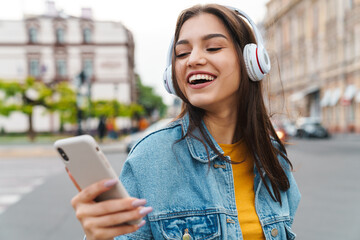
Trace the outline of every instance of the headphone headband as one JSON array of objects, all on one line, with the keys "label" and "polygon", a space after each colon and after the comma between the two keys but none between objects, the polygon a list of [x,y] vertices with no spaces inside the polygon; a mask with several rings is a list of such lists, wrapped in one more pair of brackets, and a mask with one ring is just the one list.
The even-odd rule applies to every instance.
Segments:
[{"label": "headphone headband", "polygon": [[245,18],[250,24],[254,32],[255,37],[258,45],[260,44],[263,45],[263,40],[259,31],[256,25],[253,21],[246,13],[239,9],[231,6],[224,6],[227,7],[229,9],[234,11],[239,15]]}]

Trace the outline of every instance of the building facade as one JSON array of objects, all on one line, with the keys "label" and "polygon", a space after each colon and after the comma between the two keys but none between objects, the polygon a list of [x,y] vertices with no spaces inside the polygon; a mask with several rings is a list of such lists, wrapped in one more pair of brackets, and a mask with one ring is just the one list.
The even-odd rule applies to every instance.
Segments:
[{"label": "building facade", "polygon": [[[131,32],[122,24],[118,22],[100,21],[95,21],[92,17],[91,9],[82,9],[82,17],[69,16],[56,10],[53,2],[48,2],[46,14],[39,16],[28,16],[21,20],[6,21],[0,19],[0,79],[24,81],[29,75],[47,83],[52,82],[65,81],[75,84],[77,77],[83,70],[91,80],[91,99],[114,99],[127,104],[136,101],[134,69],[134,41]],[[44,109],[37,107],[34,111],[34,130],[39,131],[56,131],[59,126],[57,115],[44,114]],[[28,127],[26,118],[19,113],[14,113],[8,118],[0,117],[0,127],[7,131],[26,131]]]},{"label": "building facade", "polygon": [[[285,112],[286,117],[295,120],[301,117],[312,117],[319,118],[324,125],[333,132],[360,132],[360,0],[270,0],[267,4],[267,13],[263,24],[266,34],[266,44],[272,58],[272,71],[270,75],[271,88],[270,93],[271,100],[277,112]],[[282,107],[285,99],[284,109]]]}]

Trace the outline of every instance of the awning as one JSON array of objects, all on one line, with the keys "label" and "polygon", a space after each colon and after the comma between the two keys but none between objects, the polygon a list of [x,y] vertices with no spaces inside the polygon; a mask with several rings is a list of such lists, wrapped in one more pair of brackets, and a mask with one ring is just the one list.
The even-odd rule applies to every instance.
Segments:
[{"label": "awning", "polygon": [[357,90],[355,86],[356,85],[348,85],[345,91],[343,98],[346,101],[351,101],[354,97],[356,93],[356,89]]},{"label": "awning", "polygon": [[289,96],[290,101],[294,101],[293,102],[301,100],[303,97],[304,99],[305,94],[304,96],[303,92],[297,92]]},{"label": "awning", "polygon": [[307,88],[306,88],[291,95],[290,94],[289,100],[292,101],[298,101],[304,98],[306,95],[319,91],[319,86],[311,86]]},{"label": "awning", "polygon": [[335,106],[338,102],[341,96],[341,92],[340,88],[337,88],[333,90],[331,95],[331,99],[329,105],[330,106]]},{"label": "awning", "polygon": [[330,90],[326,90],[323,97],[320,102],[320,106],[322,107],[326,107],[329,106],[331,99],[332,95],[332,91]]}]

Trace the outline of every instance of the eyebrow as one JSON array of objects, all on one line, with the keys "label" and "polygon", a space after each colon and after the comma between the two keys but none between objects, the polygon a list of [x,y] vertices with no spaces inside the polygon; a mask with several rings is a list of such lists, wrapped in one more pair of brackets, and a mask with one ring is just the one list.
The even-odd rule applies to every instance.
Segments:
[{"label": "eyebrow", "polygon": [[[208,40],[213,38],[217,38],[220,37],[228,40],[228,39],[225,35],[218,33],[213,33],[215,34],[210,34],[206,35],[201,39],[204,40]],[[180,40],[174,45],[177,46],[183,44],[189,44],[189,41],[185,39],[186,40]]]}]

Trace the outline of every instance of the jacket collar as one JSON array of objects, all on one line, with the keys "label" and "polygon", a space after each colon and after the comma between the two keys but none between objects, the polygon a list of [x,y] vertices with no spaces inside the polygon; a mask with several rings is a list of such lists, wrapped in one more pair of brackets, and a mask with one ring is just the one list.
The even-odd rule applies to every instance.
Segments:
[{"label": "jacket collar", "polygon": [[[185,139],[189,150],[192,157],[197,160],[203,163],[208,163],[208,157],[206,153],[206,150],[203,144],[198,140],[190,136],[186,136]],[[210,159],[210,161],[213,161],[217,156],[217,155],[210,147],[205,141],[203,137],[202,137],[198,128],[196,128],[193,133],[195,136],[203,140],[207,147],[209,153]],[[187,113],[183,118],[179,119],[182,126],[182,130],[184,135],[187,133],[189,124],[189,117]],[[203,126],[210,138],[212,142],[220,153],[224,155],[224,152],[218,144],[213,138],[209,131],[208,130],[204,122],[202,121]],[[254,169],[255,177],[259,177],[259,173],[254,163]],[[261,171],[264,176],[265,172]]]},{"label": "jacket collar", "polygon": [[[206,142],[204,138],[200,133],[199,128],[197,128],[193,131],[193,135],[203,140],[206,146],[206,148],[205,147],[201,142],[193,137],[189,136],[186,136],[185,139],[188,146],[189,151],[193,158],[203,163],[208,163],[209,159],[206,150],[207,147],[210,159],[210,161],[213,161],[218,156],[210,147]],[[189,117],[187,113],[181,120],[182,129],[184,135],[187,133],[189,125]],[[213,138],[207,128],[204,122],[202,120],[202,123],[206,132],[210,138],[210,139],[218,151],[222,154],[224,153],[223,151],[217,143]]]}]

